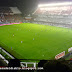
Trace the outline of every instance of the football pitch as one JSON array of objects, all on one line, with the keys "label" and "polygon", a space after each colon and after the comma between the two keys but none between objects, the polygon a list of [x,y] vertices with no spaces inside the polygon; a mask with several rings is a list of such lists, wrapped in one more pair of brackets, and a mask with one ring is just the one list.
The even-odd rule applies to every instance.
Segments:
[{"label": "football pitch", "polygon": [[66,51],[66,53],[68,52],[68,48],[72,47],[72,29],[62,28],[53,26],[43,25],[37,24],[25,23],[21,23],[23,24],[18,24],[10,25],[0,26],[0,45],[6,50],[14,56],[19,59],[46,59],[50,60],[55,58],[55,54],[56,55],[61,52],[64,51]]}]

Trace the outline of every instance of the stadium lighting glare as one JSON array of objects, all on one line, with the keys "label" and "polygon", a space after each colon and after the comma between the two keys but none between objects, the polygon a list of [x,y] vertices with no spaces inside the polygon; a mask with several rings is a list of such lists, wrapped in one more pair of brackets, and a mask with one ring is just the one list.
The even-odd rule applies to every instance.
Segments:
[{"label": "stadium lighting glare", "polygon": [[65,2],[63,3],[57,3],[45,4],[39,4],[38,7],[42,7],[51,6],[56,6],[67,5],[72,5],[72,2]]}]

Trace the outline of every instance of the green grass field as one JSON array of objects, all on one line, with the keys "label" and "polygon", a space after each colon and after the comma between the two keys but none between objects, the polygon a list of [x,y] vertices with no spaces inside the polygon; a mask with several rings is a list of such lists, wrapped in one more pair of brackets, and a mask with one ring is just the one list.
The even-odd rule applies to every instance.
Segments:
[{"label": "green grass field", "polygon": [[[54,59],[57,54],[63,51],[66,51],[67,54],[68,48],[72,46],[72,30],[70,29],[57,27],[45,25],[35,24],[27,23],[23,23],[25,24],[18,24],[12,25],[0,26],[0,45],[6,50],[16,57],[16,58],[21,59],[46,59],[51,60],[49,59]],[[12,51],[11,49],[12,46]],[[22,40],[22,44],[21,42]]]}]

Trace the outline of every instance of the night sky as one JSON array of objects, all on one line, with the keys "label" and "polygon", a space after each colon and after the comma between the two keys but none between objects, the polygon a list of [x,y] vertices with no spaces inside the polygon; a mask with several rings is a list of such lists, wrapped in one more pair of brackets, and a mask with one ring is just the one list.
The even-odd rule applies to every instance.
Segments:
[{"label": "night sky", "polygon": [[0,0],[0,6],[11,6],[23,4],[21,5],[25,4],[24,5],[30,4],[28,5],[32,5],[36,3],[38,4],[39,3],[46,3],[57,2],[70,1],[72,1],[72,0]]},{"label": "night sky", "polygon": [[59,2],[72,2],[72,0],[0,0],[0,7],[14,7],[12,6],[17,7],[25,14],[26,12],[27,14],[31,13],[35,11],[38,5],[39,4],[48,3],[52,3],[56,2],[54,3]]}]

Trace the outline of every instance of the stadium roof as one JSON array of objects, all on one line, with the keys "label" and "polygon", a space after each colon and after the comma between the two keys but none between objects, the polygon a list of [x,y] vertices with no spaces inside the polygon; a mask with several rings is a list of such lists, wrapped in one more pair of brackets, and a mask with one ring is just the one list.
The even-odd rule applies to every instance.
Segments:
[{"label": "stadium roof", "polygon": [[68,5],[72,5],[72,2],[64,2],[62,3],[56,3],[44,4],[39,4],[38,7],[42,7],[53,6],[57,6]]}]

